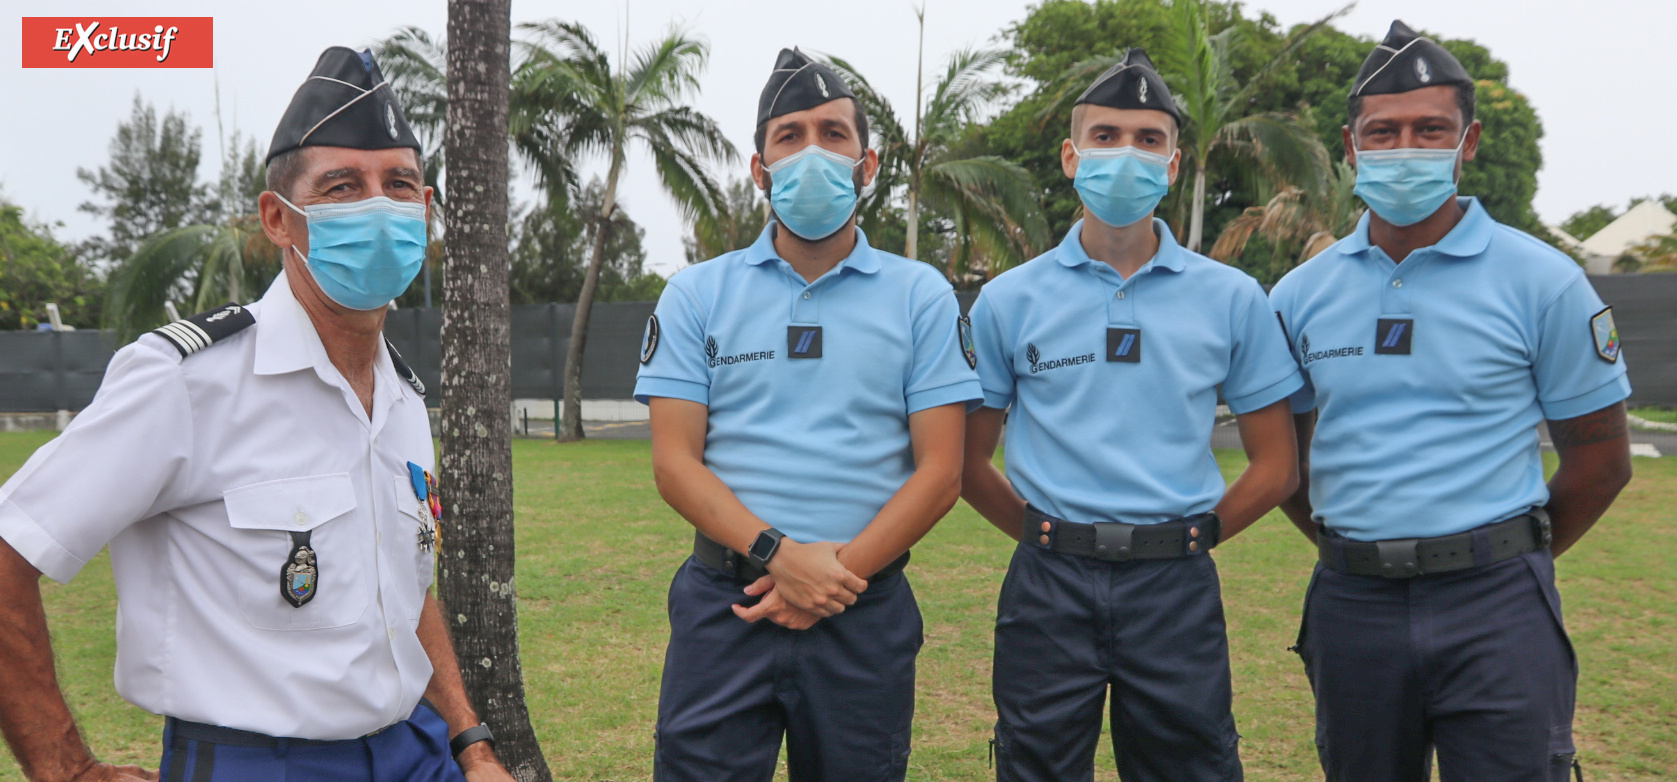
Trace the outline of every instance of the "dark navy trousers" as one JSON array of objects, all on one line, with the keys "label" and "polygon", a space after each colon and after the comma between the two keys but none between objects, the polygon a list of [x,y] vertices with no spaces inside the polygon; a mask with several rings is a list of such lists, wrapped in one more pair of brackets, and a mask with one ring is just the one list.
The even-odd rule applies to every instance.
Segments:
[{"label": "dark navy trousers", "polygon": [[996,728],[997,782],[1064,782],[1093,779],[1093,758],[1101,734],[1102,708],[1110,691],[1113,740],[1119,776],[1125,782],[1229,782],[1243,779],[1233,714],[1228,646],[1216,565],[1205,553],[1179,559],[1108,562],[1051,552],[1029,535],[1014,553],[999,599],[992,687],[999,717]]},{"label": "dark navy trousers", "polygon": [[733,614],[731,606],[749,602],[735,578],[690,558],[677,572],[670,587],[668,609],[671,631],[660,692],[654,768],[655,782],[767,782],[772,779],[784,735],[791,782],[897,782],[905,778],[909,755],[915,680],[915,659],[923,641],[921,616],[907,578],[899,573],[871,583],[854,606],[803,631],[789,630],[766,620],[748,624]]},{"label": "dark navy trousers", "polygon": [[409,719],[371,736],[334,742],[293,742],[281,739],[279,747],[249,747],[189,740],[175,734],[173,720],[166,724],[160,771],[160,782],[464,782],[464,778],[449,749],[447,722],[422,703]]},{"label": "dark navy trousers", "polygon": [[1318,753],[1328,782],[1426,782],[1435,752],[1442,782],[1565,782],[1574,763],[1572,726],[1577,674],[1576,660],[1564,628],[1551,555],[1544,549],[1498,563],[1462,571],[1404,579],[1349,575],[1318,566],[1308,589],[1297,647],[1316,695]]}]

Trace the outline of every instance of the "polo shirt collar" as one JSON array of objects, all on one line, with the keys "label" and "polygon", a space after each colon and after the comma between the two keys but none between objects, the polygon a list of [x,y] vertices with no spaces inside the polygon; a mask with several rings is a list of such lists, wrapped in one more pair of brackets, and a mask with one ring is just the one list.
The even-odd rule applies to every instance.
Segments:
[{"label": "polo shirt collar", "polygon": [[[1476,197],[1460,197],[1458,203],[1465,211],[1463,218],[1436,244],[1428,248],[1442,255],[1463,258],[1476,256],[1484,252],[1488,247],[1495,223]],[[1353,232],[1339,243],[1340,253],[1348,255],[1359,255],[1373,247],[1369,238],[1371,211],[1365,211]]]},{"label": "polo shirt collar", "polygon": [[[871,274],[878,272],[881,266],[877,250],[872,248],[864,231],[857,225],[857,243],[850,255],[835,267],[835,271],[851,270],[862,273]],[[758,238],[744,253],[744,262],[754,265],[760,265],[780,259],[774,247],[773,241],[777,223],[771,220],[760,234]]]},{"label": "polo shirt collar", "polygon": [[[1174,272],[1181,272],[1185,267],[1184,251],[1176,241],[1170,229],[1162,219],[1153,218],[1153,229],[1159,240],[1159,246],[1154,257],[1146,264],[1137,273],[1150,267],[1164,269]],[[1062,265],[1072,268],[1098,263],[1087,254],[1081,243],[1081,234],[1085,220],[1079,219],[1071,228],[1056,251],[1056,258]]]}]

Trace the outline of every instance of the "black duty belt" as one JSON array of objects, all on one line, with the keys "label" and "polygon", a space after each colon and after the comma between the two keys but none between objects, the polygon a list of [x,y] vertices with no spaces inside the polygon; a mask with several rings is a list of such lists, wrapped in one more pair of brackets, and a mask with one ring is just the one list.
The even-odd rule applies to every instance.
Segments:
[{"label": "black duty belt", "polygon": [[1468,569],[1507,560],[1549,546],[1551,541],[1550,520],[1540,508],[1528,513],[1465,532],[1440,537],[1363,541],[1351,540],[1319,526],[1317,538],[1319,558],[1324,567],[1348,574],[1399,579]]},{"label": "black duty belt", "polygon": [[1046,514],[1034,507],[1026,505],[1024,539],[1054,552],[1116,562],[1138,559],[1173,559],[1200,555],[1217,545],[1221,535],[1221,522],[1214,513],[1197,514],[1161,523],[1140,525],[1120,522],[1079,523],[1063,520]]},{"label": "black duty belt", "polygon": [[[730,575],[742,583],[754,582],[768,573],[746,557],[696,531],[695,536],[694,555],[701,563]],[[882,568],[866,580],[875,582],[901,572],[909,562],[911,552],[905,552],[902,556]]]}]

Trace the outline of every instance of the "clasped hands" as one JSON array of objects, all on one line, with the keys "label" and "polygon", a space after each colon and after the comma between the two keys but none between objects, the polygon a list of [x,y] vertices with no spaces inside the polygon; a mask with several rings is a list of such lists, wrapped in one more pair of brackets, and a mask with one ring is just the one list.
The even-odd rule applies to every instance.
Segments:
[{"label": "clasped hands", "polygon": [[832,542],[798,543],[786,537],[767,567],[769,573],[746,587],[745,594],[751,597],[761,596],[760,601],[752,607],[733,606],[734,613],[748,623],[766,619],[793,630],[808,629],[821,619],[839,614],[857,601],[859,595],[867,589],[868,582],[849,571],[836,557],[844,545]]}]

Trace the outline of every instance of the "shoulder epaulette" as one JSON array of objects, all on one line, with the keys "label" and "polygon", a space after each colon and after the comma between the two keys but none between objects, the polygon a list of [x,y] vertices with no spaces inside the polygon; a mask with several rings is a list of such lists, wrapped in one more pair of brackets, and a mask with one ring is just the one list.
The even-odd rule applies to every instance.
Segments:
[{"label": "shoulder epaulette", "polygon": [[156,329],[152,332],[172,344],[185,358],[254,324],[256,320],[247,308],[231,303],[171,323]]},{"label": "shoulder epaulette", "polygon": [[386,337],[386,344],[395,369],[400,376],[422,397],[426,396],[426,389],[423,383],[406,363],[393,343]]}]

